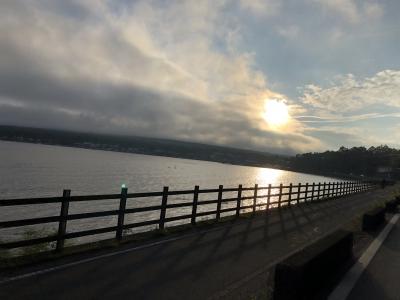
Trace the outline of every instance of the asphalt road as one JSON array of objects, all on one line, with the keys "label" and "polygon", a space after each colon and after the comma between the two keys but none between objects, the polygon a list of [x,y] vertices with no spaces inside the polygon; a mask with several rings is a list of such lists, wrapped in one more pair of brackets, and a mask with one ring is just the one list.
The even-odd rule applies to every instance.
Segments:
[{"label": "asphalt road", "polygon": [[126,245],[116,250],[99,251],[99,254],[105,254],[110,256],[79,262],[80,259],[94,259],[86,254],[73,257],[75,265],[58,268],[72,259],[68,258],[20,270],[19,275],[52,267],[57,269],[0,284],[0,299],[170,299],[205,299],[231,293],[228,298],[240,297],[242,291],[255,284],[264,285],[259,280],[260,274],[265,273],[266,268],[278,260],[317,239],[323,235],[348,222],[356,215],[368,209],[371,205],[391,196],[397,186],[353,196],[301,205],[295,205],[290,208],[259,215],[252,218],[240,219],[235,222],[219,225],[211,230],[198,230],[181,236],[156,240],[156,244],[134,245]]},{"label": "asphalt road", "polygon": [[348,300],[368,299],[375,300],[399,300],[400,298],[400,225],[398,221],[380,248],[359,279],[348,297]]}]

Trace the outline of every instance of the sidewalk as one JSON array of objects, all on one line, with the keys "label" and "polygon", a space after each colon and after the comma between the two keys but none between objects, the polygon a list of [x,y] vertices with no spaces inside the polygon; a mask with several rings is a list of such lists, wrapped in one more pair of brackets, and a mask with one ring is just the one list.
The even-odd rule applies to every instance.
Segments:
[{"label": "sidewalk", "polygon": [[20,275],[47,269],[40,274],[33,274],[24,278],[0,284],[0,299],[180,299],[206,299],[211,297],[218,298],[223,296],[227,299],[249,298],[250,292],[258,288],[265,290],[265,279],[268,274],[268,267],[288,255],[352,220],[354,216],[362,214],[373,205],[392,198],[398,185],[357,195],[325,201],[296,205],[286,209],[271,211],[267,214],[260,214],[252,218],[243,218],[231,223],[224,223],[210,229],[193,231],[189,234],[157,240],[151,244],[143,245],[126,245],[114,250],[108,250],[108,256],[93,260],[93,255],[84,254],[74,258],[73,265],[62,267],[64,263],[70,263],[72,258],[67,258],[20,271]]}]

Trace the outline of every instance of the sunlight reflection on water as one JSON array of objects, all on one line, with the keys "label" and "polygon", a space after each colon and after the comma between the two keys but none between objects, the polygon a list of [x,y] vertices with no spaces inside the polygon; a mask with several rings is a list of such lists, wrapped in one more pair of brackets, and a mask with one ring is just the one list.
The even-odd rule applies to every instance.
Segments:
[{"label": "sunlight reflection on water", "polygon": [[280,182],[281,179],[283,179],[283,175],[284,171],[276,169],[258,168],[258,172],[256,176],[256,181],[258,182],[260,186],[268,186],[268,184]]}]

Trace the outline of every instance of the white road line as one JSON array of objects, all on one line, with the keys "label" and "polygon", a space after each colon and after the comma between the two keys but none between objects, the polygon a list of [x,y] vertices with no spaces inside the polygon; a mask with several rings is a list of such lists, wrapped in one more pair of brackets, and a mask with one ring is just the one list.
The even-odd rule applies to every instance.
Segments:
[{"label": "white road line", "polygon": [[371,244],[363,254],[354,265],[348,272],[340,283],[330,295],[327,300],[342,300],[347,298],[357,282],[359,278],[379,249],[387,237],[389,233],[397,222],[399,220],[400,214],[395,214],[388,223],[378,236]]},{"label": "white road line", "polygon": [[80,260],[73,262],[60,265],[28,273],[2,279],[0,279],[0,285],[3,284],[14,281],[39,275],[44,274],[55,271],[64,269],[70,267],[106,258],[139,250],[171,242],[193,236],[199,234],[206,233],[219,230],[227,227],[230,225],[234,226],[234,224],[227,224],[227,225],[207,230],[192,233],[167,239],[135,247],[123,250],[113,252],[92,257]]}]

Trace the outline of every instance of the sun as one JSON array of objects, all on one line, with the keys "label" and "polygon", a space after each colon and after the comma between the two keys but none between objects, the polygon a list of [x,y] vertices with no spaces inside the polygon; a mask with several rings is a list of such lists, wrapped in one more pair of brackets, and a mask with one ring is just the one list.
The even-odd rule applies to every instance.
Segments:
[{"label": "sun", "polygon": [[279,127],[285,125],[289,120],[289,114],[288,107],[285,102],[284,100],[271,99],[267,99],[265,102],[263,116],[265,120],[270,126],[275,127]]}]

